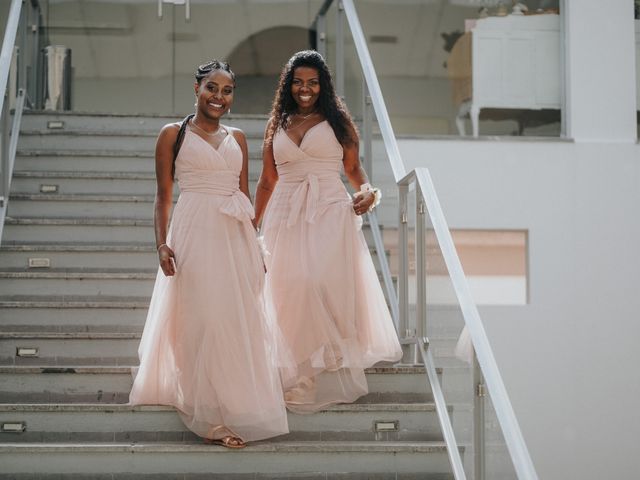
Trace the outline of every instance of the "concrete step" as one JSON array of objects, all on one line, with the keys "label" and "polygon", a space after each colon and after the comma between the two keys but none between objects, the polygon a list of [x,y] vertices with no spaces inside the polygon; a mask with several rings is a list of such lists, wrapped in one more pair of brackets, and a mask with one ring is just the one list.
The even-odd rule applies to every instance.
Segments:
[{"label": "concrete step", "polygon": [[[131,115],[72,112],[34,112],[29,111],[23,113],[22,124],[22,129],[26,131],[60,131],[93,132],[98,131],[124,133],[135,131],[157,135],[161,128],[167,124],[181,121],[186,115],[171,116],[153,115]],[[245,133],[253,135],[262,135],[268,119],[268,115],[255,115],[227,114],[223,120],[223,124],[242,129]]]},{"label": "concrete step", "polygon": [[[0,366],[0,403],[127,403],[132,384],[131,366],[103,366],[61,367],[39,366]],[[377,366],[365,370],[370,393],[359,399],[358,403],[410,403],[431,401],[423,367]]]},{"label": "concrete step", "polygon": [[[0,269],[11,268],[46,268],[82,268],[86,269],[107,268],[155,269],[158,265],[158,259],[155,244],[143,242],[133,243],[114,242],[108,243],[67,243],[53,242],[23,243],[19,244],[3,243],[0,247]],[[30,265],[46,265],[39,267],[30,267]]]},{"label": "concrete step", "polygon": [[[12,183],[12,191],[27,194],[53,193],[58,194],[100,194],[123,195],[155,195],[156,189],[156,178],[154,172],[119,172],[97,171],[14,171]],[[254,192],[260,171],[249,172],[250,191]],[[179,189],[176,181],[174,188],[174,195],[179,195]],[[50,191],[55,188],[54,192]]]},{"label": "concrete step", "polygon": [[15,476],[9,478],[17,479],[16,474],[79,474],[85,480],[97,479],[100,474],[108,474],[112,480],[140,478],[139,474],[147,474],[151,478],[232,480],[319,479],[341,480],[386,479],[404,480],[415,479],[435,480],[452,479],[446,448],[443,442],[290,442],[264,441],[253,444],[242,450],[232,451],[223,447],[192,443],[147,443],[79,444],[75,443],[5,444],[0,447],[3,474]]},{"label": "concrete step", "polygon": [[[0,247],[0,270],[8,268],[19,269],[77,268],[90,269],[108,268],[155,269],[158,265],[155,244],[142,242],[134,243],[113,242],[107,243],[63,243],[59,242],[41,243],[28,242],[26,243],[3,243]],[[370,252],[377,268],[379,262],[374,248]]]},{"label": "concrete step", "polygon": [[11,242],[16,243],[41,241],[45,239],[52,242],[68,242],[72,241],[93,242],[113,242],[118,241],[131,243],[136,242],[146,242],[154,238],[153,223],[152,219],[120,218],[101,218],[87,217],[83,218],[65,217],[48,218],[34,217],[20,217],[16,218],[8,216],[5,221],[5,227],[3,235],[3,242]]},{"label": "concrete step", "polygon": [[46,365],[63,366],[90,365],[138,365],[137,350],[140,342],[141,332],[22,332],[2,331],[0,335],[0,365]]},{"label": "concrete step", "polygon": [[[142,331],[142,324],[136,328],[131,324],[126,332],[116,328],[110,332],[105,325],[101,331],[74,331],[58,326],[58,330],[25,331],[25,328],[13,330],[13,326],[5,327],[0,334],[0,365],[48,365],[55,366],[98,365],[134,365],[138,363],[137,351]],[[459,362],[453,355],[457,337],[432,339],[431,347],[438,366],[457,366]]]},{"label": "concrete step", "polygon": [[45,292],[49,295],[66,297],[74,295],[138,297],[151,295],[158,270],[111,269],[89,270],[81,269],[17,270],[5,269],[0,272],[0,290],[5,295],[22,295],[30,291]]},{"label": "concrete step", "polygon": [[[154,152],[156,144],[158,132],[136,131],[121,132],[107,131],[79,131],[51,130],[47,131],[39,130],[27,130],[23,128],[20,133],[18,149],[23,150],[39,150],[46,149],[51,151],[66,150],[72,145],[79,150],[87,150],[101,152],[107,150],[116,150],[122,152]],[[260,152],[264,134],[246,134],[249,152]]]},{"label": "concrete step", "polygon": [[0,296],[0,330],[8,332],[90,332],[103,333],[118,332],[122,333],[141,332],[146,318],[150,297],[69,296],[65,297],[46,295],[19,295],[15,296]]},{"label": "concrete step", "polygon": [[[71,442],[168,442],[198,441],[198,437],[186,428],[173,407],[163,406],[132,406],[119,404],[0,404],[0,422],[24,423],[26,427],[23,432],[0,432],[0,443]],[[288,413],[289,434],[279,437],[278,441],[430,441],[442,440],[434,403],[352,404],[335,405],[313,415],[303,415]],[[376,423],[389,423],[387,430],[376,428]]]},{"label": "concrete step", "polygon": [[[69,242],[73,241],[102,243],[121,242],[131,243],[146,242],[154,239],[153,222],[151,218],[120,217],[116,218],[96,217],[75,217],[64,215],[66,216],[43,218],[39,216],[6,216],[2,244],[6,242],[16,244],[41,241],[45,239],[51,242]],[[371,233],[369,225],[365,223],[362,228],[365,239],[369,245],[373,245]]]},{"label": "concrete step", "polygon": [[125,214],[128,218],[141,219],[153,219],[153,213],[154,195],[123,195],[101,194],[45,194],[11,193],[9,202],[7,215],[14,217],[80,217],[117,218]]},{"label": "concrete step", "polygon": [[[137,151],[124,151],[114,147],[110,149],[99,150],[63,149],[55,150],[44,148],[30,149],[19,148],[17,155],[15,166],[16,171],[38,171],[51,172],[75,170],[80,171],[119,172],[142,172],[151,173],[155,172],[155,166],[153,150]],[[249,150],[249,170],[258,174],[261,168],[262,159],[260,149]]]}]

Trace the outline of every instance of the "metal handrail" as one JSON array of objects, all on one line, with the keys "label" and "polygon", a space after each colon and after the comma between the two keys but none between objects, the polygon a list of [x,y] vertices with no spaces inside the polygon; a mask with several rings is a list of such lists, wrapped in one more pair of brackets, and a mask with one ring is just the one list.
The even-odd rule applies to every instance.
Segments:
[{"label": "metal handrail", "polygon": [[[402,245],[401,264],[407,262],[406,244],[408,240],[406,202],[409,184],[415,182],[417,187],[417,206],[419,215],[428,213],[443,256],[475,350],[474,359],[484,376],[505,441],[519,479],[534,480],[538,478],[497,366],[476,306],[473,300],[429,173],[426,168],[417,168],[407,174],[404,166],[367,45],[353,0],[339,0],[338,12],[345,13],[374,111],[377,118],[383,141],[394,177],[400,190],[400,224],[400,241]],[[422,336],[426,321],[426,297],[418,292],[418,311],[417,329],[414,340],[417,355],[421,356],[427,371],[427,376],[432,390],[452,469],[457,480],[466,478],[457,444],[440,385],[427,339]],[[407,281],[408,272],[406,268],[399,280],[400,285],[398,310],[400,315],[399,332],[401,339],[406,333],[408,310]],[[315,25],[324,25],[324,16],[333,1],[327,0],[322,4],[322,16],[317,17]],[[424,260],[418,266],[421,272],[418,288],[425,290]],[[419,227],[424,228],[423,220],[419,220],[416,229],[417,239],[423,239],[424,232]],[[424,259],[423,253],[417,248],[417,259]],[[321,45],[326,46],[326,38]]]},{"label": "metal handrail", "polygon": [[7,87],[13,54],[13,49],[16,42],[18,28],[20,21],[22,2],[21,0],[12,0],[6,26],[5,33],[0,54],[0,113],[3,109],[5,98],[5,92]]},{"label": "metal handrail", "polygon": [[[27,97],[26,31],[28,22],[27,15],[31,11],[39,15],[39,4],[37,0],[28,1],[31,10],[22,11],[23,0],[12,0],[10,8],[0,55],[0,199],[0,244],[2,240],[2,236],[8,205],[11,182],[15,160],[22,115]],[[18,84],[13,98],[13,88],[10,93],[6,87],[12,83],[8,79],[12,73],[17,74]],[[18,65],[17,72],[12,70],[12,64],[14,57],[14,50],[18,52]],[[10,103],[14,107],[11,129],[9,129]],[[22,29],[21,40],[21,49],[16,47],[19,29]],[[32,55],[37,55],[37,44],[34,43],[34,51]],[[35,67],[33,74],[38,75]]]},{"label": "metal handrail", "polygon": [[[431,178],[427,168],[416,168],[399,181],[397,185],[406,187],[415,181],[417,185],[416,191],[424,202],[443,258],[447,267],[454,291],[473,344],[475,355],[493,403],[494,409],[503,434],[508,451],[519,479],[537,480],[537,475],[497,365],[476,305],[474,301],[466,278]],[[425,266],[418,264],[417,276],[425,277]],[[424,316],[415,321],[424,325],[426,320]]]}]

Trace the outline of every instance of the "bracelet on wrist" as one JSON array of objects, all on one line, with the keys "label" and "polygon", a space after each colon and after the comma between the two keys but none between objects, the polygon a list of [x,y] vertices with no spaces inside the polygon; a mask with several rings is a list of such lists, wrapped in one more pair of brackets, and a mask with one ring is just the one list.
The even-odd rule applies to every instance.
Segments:
[{"label": "bracelet on wrist", "polygon": [[360,190],[357,194],[362,194],[370,192],[374,194],[374,201],[371,205],[368,210],[370,212],[380,203],[381,199],[381,192],[379,188],[372,187],[370,183],[365,183],[360,186]]},{"label": "bracelet on wrist", "polygon": [[156,247],[156,248],[158,252],[160,248],[164,246],[168,246],[167,245],[166,243],[162,243]]}]

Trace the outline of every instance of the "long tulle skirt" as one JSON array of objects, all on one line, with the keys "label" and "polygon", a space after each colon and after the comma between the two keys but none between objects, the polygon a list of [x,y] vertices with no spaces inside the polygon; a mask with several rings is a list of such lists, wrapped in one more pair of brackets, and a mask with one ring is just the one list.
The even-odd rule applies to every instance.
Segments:
[{"label": "long tulle skirt", "polygon": [[321,201],[311,216],[307,214],[307,205],[302,205],[298,217],[291,219],[291,196],[297,185],[279,183],[274,191],[266,212],[263,230],[267,247],[271,254],[267,259],[267,292],[272,296],[279,325],[295,360],[298,374],[293,385],[289,385],[285,393],[288,409],[301,413],[313,412],[335,403],[352,402],[368,392],[364,369],[382,361],[398,361],[401,357],[401,349],[372,260],[361,229],[362,220],[353,213],[349,196],[341,182],[321,183]]},{"label": "long tulle skirt", "polygon": [[167,278],[159,269],[139,350],[140,364],[130,396],[130,404],[153,404],[172,405],[178,410],[186,426],[200,436],[213,439],[233,435],[248,441],[263,439],[289,432],[282,390],[283,373],[288,371],[287,356],[281,345],[277,328],[264,293],[264,266],[249,219],[240,220],[220,211],[225,200],[223,196],[192,193],[182,193],[174,213],[168,243],[176,254],[177,274]]}]

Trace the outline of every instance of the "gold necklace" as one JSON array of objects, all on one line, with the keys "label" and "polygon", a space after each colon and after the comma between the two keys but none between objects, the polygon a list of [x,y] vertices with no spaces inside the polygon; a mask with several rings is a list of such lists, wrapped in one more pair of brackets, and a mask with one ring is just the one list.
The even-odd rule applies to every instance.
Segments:
[{"label": "gold necklace", "polygon": [[317,113],[318,112],[314,111],[304,116],[298,113],[294,114],[295,115],[300,117],[304,120],[294,127],[291,126],[291,121],[288,129],[290,130],[299,128],[301,126],[313,115]]},{"label": "gold necklace", "polygon": [[197,129],[206,135],[213,138],[213,137],[217,136],[220,132],[226,130],[220,125],[219,125],[215,132],[208,132],[200,127],[195,123],[195,120],[192,120],[191,125],[192,125]]}]

